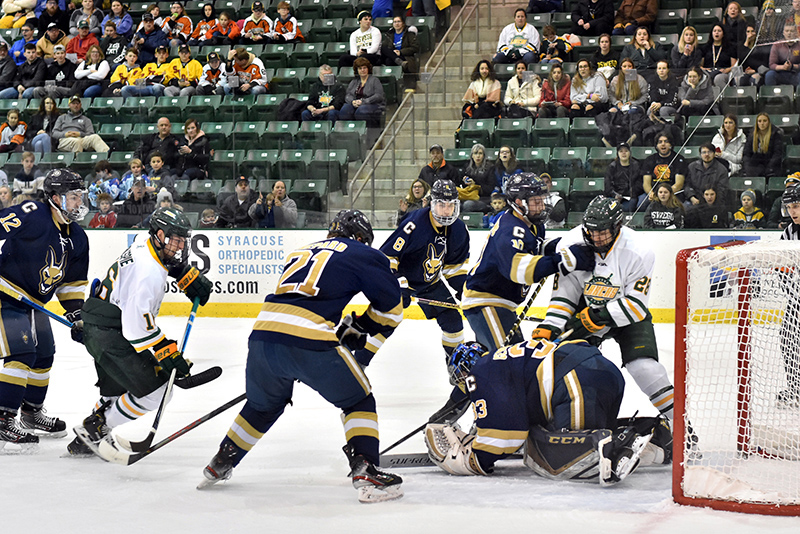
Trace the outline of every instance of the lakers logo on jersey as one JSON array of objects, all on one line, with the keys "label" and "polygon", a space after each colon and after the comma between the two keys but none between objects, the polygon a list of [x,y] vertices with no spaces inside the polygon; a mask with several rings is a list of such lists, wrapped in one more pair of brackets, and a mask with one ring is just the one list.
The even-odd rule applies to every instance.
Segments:
[{"label": "lakers logo on jersey", "polygon": [[595,276],[584,284],[584,297],[589,303],[597,305],[602,305],[616,297],[620,291],[620,287],[613,285],[610,278]]},{"label": "lakers logo on jersey", "polygon": [[45,265],[40,271],[39,291],[43,295],[48,293],[61,281],[64,276],[64,270],[66,254],[62,254],[61,260],[56,261],[56,254],[53,248],[49,247],[46,256]]},{"label": "lakers logo on jersey", "polygon": [[436,254],[436,250],[432,243],[428,245],[427,257],[423,264],[424,276],[425,281],[430,282],[436,279],[438,276],[443,264],[443,260],[445,252],[444,250],[438,255]]}]

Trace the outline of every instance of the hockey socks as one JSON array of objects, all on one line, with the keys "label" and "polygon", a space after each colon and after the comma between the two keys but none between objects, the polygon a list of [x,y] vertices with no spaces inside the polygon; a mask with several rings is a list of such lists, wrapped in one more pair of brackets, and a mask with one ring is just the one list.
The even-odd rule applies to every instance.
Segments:
[{"label": "hockey socks", "polygon": [[149,412],[157,409],[163,397],[167,384],[165,383],[154,391],[142,397],[137,397],[129,392],[117,397],[105,413],[106,422],[109,428],[113,428],[136,419]]},{"label": "hockey socks", "polygon": [[625,367],[631,375],[639,387],[649,398],[652,403],[659,411],[663,415],[671,420],[673,419],[674,387],[670,382],[665,367],[659,362],[650,358],[639,358],[628,363]]},{"label": "hockey socks", "polygon": [[361,455],[372,464],[379,465],[379,429],[374,396],[370,394],[355,405],[343,410],[342,418],[347,442],[355,454]]}]

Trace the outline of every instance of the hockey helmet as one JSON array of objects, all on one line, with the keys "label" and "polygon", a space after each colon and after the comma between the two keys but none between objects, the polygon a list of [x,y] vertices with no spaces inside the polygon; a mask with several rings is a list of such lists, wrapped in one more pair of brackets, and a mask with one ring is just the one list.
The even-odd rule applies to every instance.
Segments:
[{"label": "hockey helmet", "polygon": [[460,211],[460,202],[458,198],[458,191],[455,185],[451,180],[445,179],[440,179],[435,181],[431,189],[431,212],[435,221],[443,226],[448,226],[454,223],[458,219]]},{"label": "hockey helmet", "polygon": [[[585,242],[596,252],[600,254],[604,254],[610,250],[616,240],[623,222],[624,215],[621,205],[617,200],[601,196],[596,196],[589,204],[583,216],[583,222],[582,229]],[[611,234],[611,238],[606,242],[599,244],[595,244],[591,236],[590,231],[601,232],[605,230],[610,230]]]},{"label": "hockey helmet", "polygon": [[796,184],[790,186],[785,189],[782,195],[782,202],[784,206],[795,203],[800,203],[800,184]]},{"label": "hockey helmet", "polygon": [[329,237],[342,237],[350,239],[359,240],[367,246],[371,246],[374,236],[371,224],[368,218],[360,211],[356,209],[344,209],[337,214],[332,221],[329,227]]},{"label": "hockey helmet", "polygon": [[[548,192],[546,184],[535,173],[522,173],[511,176],[506,184],[506,195],[508,204],[518,213],[533,223],[540,223],[547,219],[549,213],[549,209],[545,201]],[[539,197],[539,201],[534,203],[531,207],[530,200]],[[516,204],[516,200],[521,200],[521,205]]]},{"label": "hockey helmet", "polygon": [[[60,211],[66,220],[75,222],[80,221],[88,214],[88,207],[82,202],[74,208],[67,210],[67,193],[74,193],[82,198],[86,191],[84,181],[81,176],[67,169],[52,169],[46,174],[43,187],[48,203],[54,208]],[[60,197],[60,205],[55,204],[52,199],[54,195]]]},{"label": "hockey helmet", "polygon": [[474,365],[482,355],[488,352],[487,348],[480,343],[473,341],[472,342],[460,343],[451,354],[448,363],[448,371],[451,385],[458,386],[463,390],[465,380],[469,376]]},{"label": "hockey helmet", "polygon": [[[159,207],[153,213],[150,218],[149,231],[152,237],[155,248],[161,252],[169,245],[169,242],[172,237],[181,237],[185,239],[184,246],[171,251],[172,255],[168,257],[162,252],[161,256],[162,262],[166,265],[178,265],[184,263],[188,260],[191,238],[192,229],[190,221],[180,210],[170,207]],[[165,241],[161,241],[158,235],[159,230],[163,231],[164,235]]]}]

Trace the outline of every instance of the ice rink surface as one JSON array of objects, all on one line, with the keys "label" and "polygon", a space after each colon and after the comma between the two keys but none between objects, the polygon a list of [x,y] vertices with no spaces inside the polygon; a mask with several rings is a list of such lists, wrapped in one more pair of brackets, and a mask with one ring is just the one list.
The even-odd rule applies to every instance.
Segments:
[{"label": "ice rink surface", "polygon": [[[21,528],[34,533],[237,533],[442,532],[550,532],[679,533],[800,532],[800,518],[757,516],[678,506],[671,499],[671,470],[667,467],[641,469],[617,486],[603,490],[596,484],[554,482],[537,477],[518,461],[502,461],[492,477],[454,477],[436,468],[401,469],[405,496],[396,502],[361,505],[347,475],[348,466],[341,448],[345,441],[339,411],[301,383],[296,386],[292,405],[234,472],[232,480],[200,492],[194,488],[241,405],[222,414],[132,466],[119,466],[92,459],[63,458],[69,438],[42,441],[37,451],[29,455],[0,455],[3,500],[8,506],[3,533]],[[449,390],[438,328],[434,322],[404,321],[367,370],[378,405],[382,449],[421,424],[446,401]],[[201,370],[219,364],[225,371],[217,381],[192,390],[176,390],[156,436],[156,442],[243,392],[247,339],[254,320],[199,317],[189,340],[186,356]],[[68,329],[54,323],[57,351],[46,408],[72,427],[88,415],[98,397],[92,360],[82,347],[70,341]],[[629,383],[621,416],[654,414],[654,410],[635,384]],[[661,358],[672,375],[673,325],[656,325]],[[116,430],[133,441],[144,437],[152,420],[153,414]],[[170,337],[180,338],[186,319],[163,316],[158,323]],[[425,452],[420,434],[399,447],[396,452]],[[604,354],[619,364],[619,353],[613,341],[602,346]]]}]

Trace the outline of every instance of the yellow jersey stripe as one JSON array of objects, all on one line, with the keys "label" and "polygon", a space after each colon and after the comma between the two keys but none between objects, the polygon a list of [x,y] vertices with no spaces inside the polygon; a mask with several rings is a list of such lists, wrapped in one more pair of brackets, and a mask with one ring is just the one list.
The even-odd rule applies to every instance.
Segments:
[{"label": "yellow jersey stripe", "polygon": [[500,307],[515,311],[517,307],[516,303],[510,300],[505,299],[493,294],[471,290],[465,288],[461,302],[461,309],[469,309],[477,307],[485,307],[487,306]]},{"label": "yellow jersey stripe", "polygon": [[402,300],[393,308],[387,312],[382,312],[376,309],[371,305],[367,308],[366,313],[368,317],[380,325],[385,326],[395,327],[403,320],[403,313]]},{"label": "yellow jersey stripe", "polygon": [[511,280],[519,284],[530,285],[533,283],[533,275],[536,264],[541,257],[526,253],[516,253],[512,259],[509,275]]},{"label": "yellow jersey stripe", "polygon": [[349,351],[341,346],[336,346],[337,350],[342,358],[350,369],[353,375],[359,383],[366,394],[369,395],[371,391],[371,386],[368,379],[364,373],[363,370]]}]

